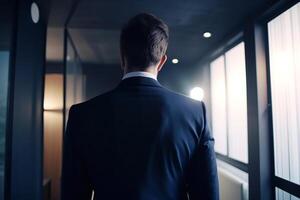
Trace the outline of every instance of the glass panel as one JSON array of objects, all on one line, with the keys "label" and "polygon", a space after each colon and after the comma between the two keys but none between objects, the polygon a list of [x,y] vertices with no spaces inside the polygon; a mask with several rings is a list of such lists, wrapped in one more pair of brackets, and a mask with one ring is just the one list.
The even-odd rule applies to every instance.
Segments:
[{"label": "glass panel", "polygon": [[12,32],[12,24],[13,11],[12,6],[14,2],[13,0],[9,1],[1,1],[0,6],[0,199],[4,199],[5,170],[5,155],[6,155],[5,151],[7,143],[6,142],[7,115],[8,103],[8,95],[9,79],[10,51],[11,46],[10,44]]},{"label": "glass panel", "polygon": [[82,70],[82,68],[80,60],[69,38],[68,37],[67,48],[67,55],[66,76],[66,121],[67,119],[69,110],[72,105],[84,101],[85,96],[84,92],[85,80]]},{"label": "glass panel", "polygon": [[278,188],[277,187],[275,191],[276,199],[277,200],[300,200],[300,198],[298,198],[286,192],[285,191]]},{"label": "glass panel", "polygon": [[225,55],[226,67],[226,73],[227,95],[227,101],[228,133],[228,153],[231,158],[247,163],[248,161],[248,153],[247,118],[247,103],[246,80],[245,53],[244,48],[244,41],[228,51]]},{"label": "glass panel", "polygon": [[299,3],[268,23],[268,28],[270,60],[270,72],[271,86],[272,108],[274,143],[275,171],[276,175],[283,178],[291,181],[300,185],[300,3]]},{"label": "glass panel", "polygon": [[[8,84],[9,63],[9,52],[7,51],[0,51],[0,195],[0,199],[4,199],[3,194],[4,180],[5,160],[5,146],[6,124],[7,104]],[[1,198],[2,195],[3,198]]]},{"label": "glass panel", "polygon": [[211,70],[211,84],[212,118],[212,130],[215,140],[215,149],[216,151],[225,155],[227,154],[227,136],[226,103],[226,92],[225,67],[224,56],[220,56],[220,57],[213,61],[210,66]]}]

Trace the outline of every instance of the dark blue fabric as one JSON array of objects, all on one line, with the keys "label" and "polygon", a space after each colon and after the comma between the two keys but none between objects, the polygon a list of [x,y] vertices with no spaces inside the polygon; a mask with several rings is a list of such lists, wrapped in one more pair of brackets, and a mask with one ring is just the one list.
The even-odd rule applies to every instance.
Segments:
[{"label": "dark blue fabric", "polygon": [[215,156],[213,145],[214,141],[209,131],[205,108],[203,103],[175,93],[166,89],[153,79],[140,77],[134,77],[123,80],[117,88],[84,103],[71,106],[67,128],[64,138],[64,148],[62,178],[62,200],[90,200],[91,190],[95,190],[95,200],[183,200],[187,199],[194,200],[219,200],[218,181]]}]

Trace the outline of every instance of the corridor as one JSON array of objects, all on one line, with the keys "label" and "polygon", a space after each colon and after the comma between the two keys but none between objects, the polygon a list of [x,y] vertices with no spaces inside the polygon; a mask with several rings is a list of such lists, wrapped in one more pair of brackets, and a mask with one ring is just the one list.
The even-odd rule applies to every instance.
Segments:
[{"label": "corridor", "polygon": [[145,0],[0,0],[0,7],[0,200],[60,200],[61,173],[62,167],[64,135],[71,106],[89,100],[118,86],[123,76],[120,53],[120,35],[123,25],[132,17],[140,13],[151,13],[162,19],[169,27],[169,45],[166,54],[168,58],[158,77],[158,81],[163,87],[202,102],[206,105],[208,122],[215,141],[215,149],[217,161],[221,200],[300,200],[300,4],[299,0],[172,0],[151,1]]}]

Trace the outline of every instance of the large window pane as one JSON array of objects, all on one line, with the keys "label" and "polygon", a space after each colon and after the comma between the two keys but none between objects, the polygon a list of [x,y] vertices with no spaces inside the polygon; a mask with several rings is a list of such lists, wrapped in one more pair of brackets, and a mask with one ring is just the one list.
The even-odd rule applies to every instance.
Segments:
[{"label": "large window pane", "polygon": [[226,105],[226,90],[225,67],[224,56],[221,56],[215,60],[211,64],[211,82],[212,116],[212,130],[215,140],[215,149],[216,151],[225,155],[227,154],[227,128]]},{"label": "large window pane", "polygon": [[300,3],[296,5],[268,23],[268,28],[270,60],[270,73],[271,87],[272,107],[273,127],[274,141],[275,171],[276,175],[296,183],[300,185]]},{"label": "large window pane", "polygon": [[300,198],[298,198],[286,192],[285,191],[278,188],[276,188],[275,192],[276,200],[300,200]]},{"label": "large window pane", "polygon": [[226,66],[226,72],[227,94],[227,106],[228,135],[229,157],[239,160],[246,163],[248,162],[248,150],[247,145],[248,141],[247,136],[247,103],[246,82],[245,59],[244,44],[243,42],[231,49],[225,54]]}]

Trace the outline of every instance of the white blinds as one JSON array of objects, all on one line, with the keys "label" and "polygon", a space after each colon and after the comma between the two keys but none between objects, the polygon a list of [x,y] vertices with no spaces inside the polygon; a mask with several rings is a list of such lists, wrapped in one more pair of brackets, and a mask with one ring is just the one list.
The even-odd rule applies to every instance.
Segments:
[{"label": "white blinds", "polygon": [[296,183],[300,184],[300,3],[299,3],[268,23],[268,27],[270,62],[270,76],[271,82],[272,104],[273,130],[274,138],[275,171],[276,175]]},{"label": "white blinds", "polygon": [[212,120],[212,132],[215,139],[215,150],[220,153],[227,155],[227,128],[226,105],[226,88],[225,69],[225,65],[224,56],[220,56],[220,57],[212,62],[210,67],[211,69],[211,86]]},{"label": "white blinds", "polygon": [[243,42],[231,49],[225,54],[226,62],[226,67],[227,97],[228,115],[227,113],[228,121],[228,133],[229,153],[228,151],[230,157],[241,161],[247,163],[248,161],[248,150],[247,146],[248,141],[247,128],[247,101],[246,78],[245,55],[244,46]]},{"label": "white blinds", "polygon": [[215,148],[217,152],[222,154],[227,155],[231,158],[247,163],[248,161],[248,151],[247,118],[247,99],[246,82],[245,59],[244,43],[242,42],[228,51],[223,55],[219,57],[211,63],[211,89],[212,111],[212,131],[216,142]]},{"label": "white blinds", "polygon": [[295,196],[292,195],[287,192],[284,192],[286,191],[280,189],[276,187],[275,193],[276,199],[277,200],[300,200],[300,199]]}]

